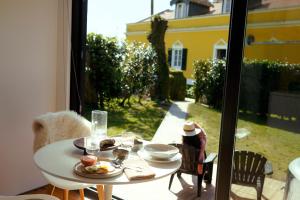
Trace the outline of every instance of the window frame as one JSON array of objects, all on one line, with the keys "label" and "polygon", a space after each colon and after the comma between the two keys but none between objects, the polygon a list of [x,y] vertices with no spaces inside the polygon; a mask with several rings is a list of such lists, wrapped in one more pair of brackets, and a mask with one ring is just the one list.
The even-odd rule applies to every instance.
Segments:
[{"label": "window frame", "polygon": [[221,39],[216,43],[214,44],[213,51],[213,59],[219,59],[217,58],[218,52],[216,51],[221,50],[226,50],[226,55],[227,53],[228,47],[226,42],[224,41],[226,40]]},{"label": "window frame", "polygon": [[183,52],[183,46],[181,42],[180,41],[176,41],[172,46],[172,51],[171,66],[176,69],[178,70],[182,70],[182,66]]},{"label": "window frame", "polygon": [[[215,195],[215,200],[229,199],[229,196],[231,188],[231,178],[235,133],[237,118],[238,101],[239,95],[240,77],[243,55],[246,22],[247,16],[247,6],[248,0],[232,0],[230,16],[229,39],[227,56],[223,103],[220,136],[216,186]],[[73,79],[71,76],[70,86],[74,88],[78,87],[77,83],[83,85],[82,81],[84,76],[84,66],[85,60],[84,51],[85,47],[84,44],[85,38],[83,37],[86,32],[87,14],[87,0],[72,0],[72,3],[76,5],[83,4],[82,9],[72,9],[72,31],[71,35],[72,39],[72,48],[71,59],[80,58],[79,62],[74,62],[71,67],[76,72],[70,71],[72,77],[78,71]],[[70,107],[74,106],[75,110],[80,110],[81,104],[80,99],[79,102],[76,96],[83,96],[83,90],[80,86],[78,91],[74,91],[70,90]],[[74,36],[81,35],[80,39],[76,40]],[[77,26],[73,29],[73,22]],[[77,51],[79,56],[74,56]],[[73,4],[72,8],[76,8]]]},{"label": "window frame", "polygon": [[[183,18],[187,16],[186,13],[187,6],[186,5],[184,2],[180,2],[182,3],[177,3],[176,5],[175,18],[178,19]],[[181,8],[179,11],[179,7],[181,6]]]}]

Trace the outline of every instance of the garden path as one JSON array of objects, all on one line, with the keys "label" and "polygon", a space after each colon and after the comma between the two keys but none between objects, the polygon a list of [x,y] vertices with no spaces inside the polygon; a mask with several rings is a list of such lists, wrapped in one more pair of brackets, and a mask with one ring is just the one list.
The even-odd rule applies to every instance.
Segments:
[{"label": "garden path", "polygon": [[158,143],[162,143],[166,144],[171,143],[179,143],[181,142],[181,138],[180,131],[182,131],[182,128],[185,120],[187,116],[187,113],[188,105],[194,101],[195,100],[191,99],[186,98],[185,101],[174,101],[170,107],[165,117],[156,132],[152,140],[152,142]]}]

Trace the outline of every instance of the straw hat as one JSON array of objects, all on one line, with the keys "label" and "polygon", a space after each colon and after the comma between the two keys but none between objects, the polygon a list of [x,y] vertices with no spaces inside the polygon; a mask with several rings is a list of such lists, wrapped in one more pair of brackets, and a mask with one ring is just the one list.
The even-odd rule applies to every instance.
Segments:
[{"label": "straw hat", "polygon": [[195,126],[194,122],[188,121],[184,123],[183,130],[181,133],[183,136],[193,136],[199,134],[201,131],[201,129],[195,127]]}]

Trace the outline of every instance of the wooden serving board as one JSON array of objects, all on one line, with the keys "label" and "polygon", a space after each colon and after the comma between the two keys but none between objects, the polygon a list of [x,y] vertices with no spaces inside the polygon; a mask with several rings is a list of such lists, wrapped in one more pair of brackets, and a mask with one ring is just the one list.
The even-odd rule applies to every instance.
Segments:
[{"label": "wooden serving board", "polygon": [[77,162],[79,163],[76,163],[73,170],[74,170],[74,173],[78,175],[83,177],[96,179],[105,178],[110,178],[116,176],[117,176],[123,173],[123,167],[117,168],[116,167],[113,171],[106,173],[101,174],[95,173],[88,173],[84,168],[84,167],[81,162]]}]

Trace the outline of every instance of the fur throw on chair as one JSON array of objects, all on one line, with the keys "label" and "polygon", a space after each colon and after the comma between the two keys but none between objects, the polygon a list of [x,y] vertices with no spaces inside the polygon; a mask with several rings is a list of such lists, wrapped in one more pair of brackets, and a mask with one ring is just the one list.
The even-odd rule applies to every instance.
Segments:
[{"label": "fur throw on chair", "polygon": [[45,114],[37,117],[33,122],[32,128],[35,136],[34,141],[33,147],[34,153],[40,148],[46,145],[60,140],[67,139],[89,136],[91,132],[91,123],[83,117],[82,117],[75,112],[71,111],[59,111],[61,112],[49,113]]}]

